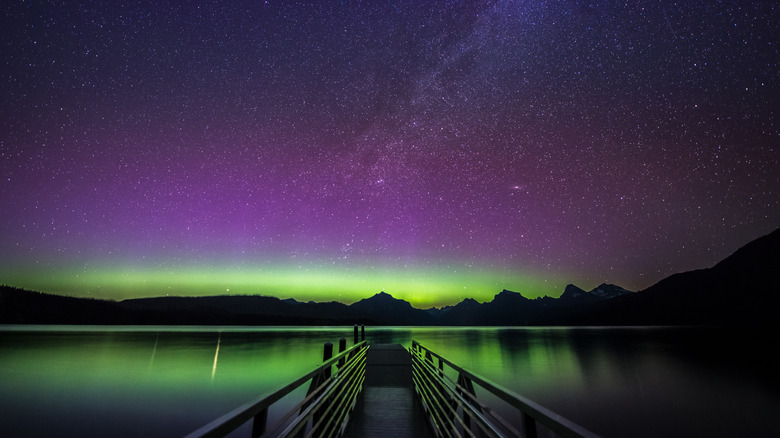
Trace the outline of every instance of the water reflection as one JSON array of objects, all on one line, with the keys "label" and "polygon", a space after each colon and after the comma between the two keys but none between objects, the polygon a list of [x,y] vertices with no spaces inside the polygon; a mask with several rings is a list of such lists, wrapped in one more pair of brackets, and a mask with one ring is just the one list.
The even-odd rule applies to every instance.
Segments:
[{"label": "water reflection", "polygon": [[152,352],[149,364],[149,371],[151,372],[152,368],[154,364],[154,361],[156,354],[159,341],[159,332],[156,333],[156,334],[154,346],[152,350]]},{"label": "water reflection", "polygon": [[217,343],[212,370],[211,378],[212,382],[213,382],[216,372],[217,365],[219,353],[220,344],[221,340],[221,332],[219,332]]},{"label": "water reflection", "polygon": [[[368,328],[365,333],[371,343],[399,343],[409,347],[413,338],[451,360],[537,402],[606,437],[635,436],[686,436],[708,434],[715,436],[769,436],[780,430],[777,361],[770,352],[778,342],[776,333],[744,333],[720,329],[660,328]],[[6,436],[38,436],[66,430],[68,435],[180,436],[222,414],[309,371],[321,361],[322,343],[346,336],[351,345],[352,328],[140,327],[5,327],[0,330],[0,418]]]}]

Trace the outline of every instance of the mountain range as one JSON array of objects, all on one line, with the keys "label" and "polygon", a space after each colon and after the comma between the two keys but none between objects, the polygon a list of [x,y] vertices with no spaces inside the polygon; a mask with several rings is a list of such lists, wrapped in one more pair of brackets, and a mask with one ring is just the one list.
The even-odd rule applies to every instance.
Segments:
[{"label": "mountain range", "polygon": [[632,292],[615,285],[602,284],[589,291],[569,284],[559,298],[545,297],[529,299],[516,292],[502,290],[490,302],[481,303],[468,298],[455,305],[442,308],[418,309],[384,292],[348,305],[336,302],[306,302],[262,296],[161,297],[111,301],[60,296],[23,290],[8,286],[0,286],[0,324],[123,324],[198,325],[351,325],[356,323],[370,325],[512,326],[545,325],[777,325],[775,314],[778,289],[774,273],[780,266],[780,228],[770,234],[751,242],[711,268],[675,274],[642,291]]}]

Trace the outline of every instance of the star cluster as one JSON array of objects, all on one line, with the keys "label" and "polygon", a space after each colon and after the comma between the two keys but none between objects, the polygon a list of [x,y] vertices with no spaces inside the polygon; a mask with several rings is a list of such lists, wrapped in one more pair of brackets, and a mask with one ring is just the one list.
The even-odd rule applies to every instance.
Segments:
[{"label": "star cluster", "polygon": [[486,300],[505,287],[530,296],[559,295],[569,281],[587,288],[606,281],[637,291],[674,272],[710,266],[747,242],[780,225],[778,129],[778,6],[771,2],[402,1],[393,2],[330,1],[144,2],[8,2],[3,6],[0,105],[0,197],[4,212],[0,221],[0,282],[47,291],[114,298],[164,294],[259,293],[308,299],[354,301],[382,289],[419,305],[448,304],[468,296]]}]

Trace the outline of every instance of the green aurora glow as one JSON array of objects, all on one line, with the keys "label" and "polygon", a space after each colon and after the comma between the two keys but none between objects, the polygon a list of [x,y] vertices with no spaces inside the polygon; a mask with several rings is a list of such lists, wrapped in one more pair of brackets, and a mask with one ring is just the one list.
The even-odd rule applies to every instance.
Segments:
[{"label": "green aurora glow", "polygon": [[473,298],[481,302],[490,300],[503,289],[517,291],[529,298],[547,295],[559,296],[566,283],[556,284],[548,281],[547,276],[537,273],[510,272],[502,269],[486,269],[469,266],[442,266],[429,268],[377,265],[358,268],[331,266],[313,263],[299,265],[265,264],[261,267],[229,266],[216,264],[180,266],[117,266],[81,267],[65,266],[30,269],[21,266],[0,268],[0,273],[7,283],[17,287],[64,295],[119,300],[131,298],[172,295],[181,296],[231,295],[259,294],[306,301],[336,301],[352,303],[383,290],[420,308],[455,304],[465,298]]}]

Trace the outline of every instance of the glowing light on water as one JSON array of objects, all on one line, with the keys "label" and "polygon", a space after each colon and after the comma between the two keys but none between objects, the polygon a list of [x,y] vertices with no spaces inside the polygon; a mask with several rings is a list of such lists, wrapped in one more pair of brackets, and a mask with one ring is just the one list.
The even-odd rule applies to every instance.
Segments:
[{"label": "glowing light on water", "polygon": [[149,366],[149,370],[151,370],[154,364],[154,362],[157,351],[159,340],[159,331],[156,335],[156,337],[153,349],[150,360]]},{"label": "glowing light on water", "polygon": [[219,333],[218,338],[217,346],[216,348],[213,366],[212,371],[211,380],[213,381],[214,379],[217,366],[219,351],[221,339],[221,333]]}]

